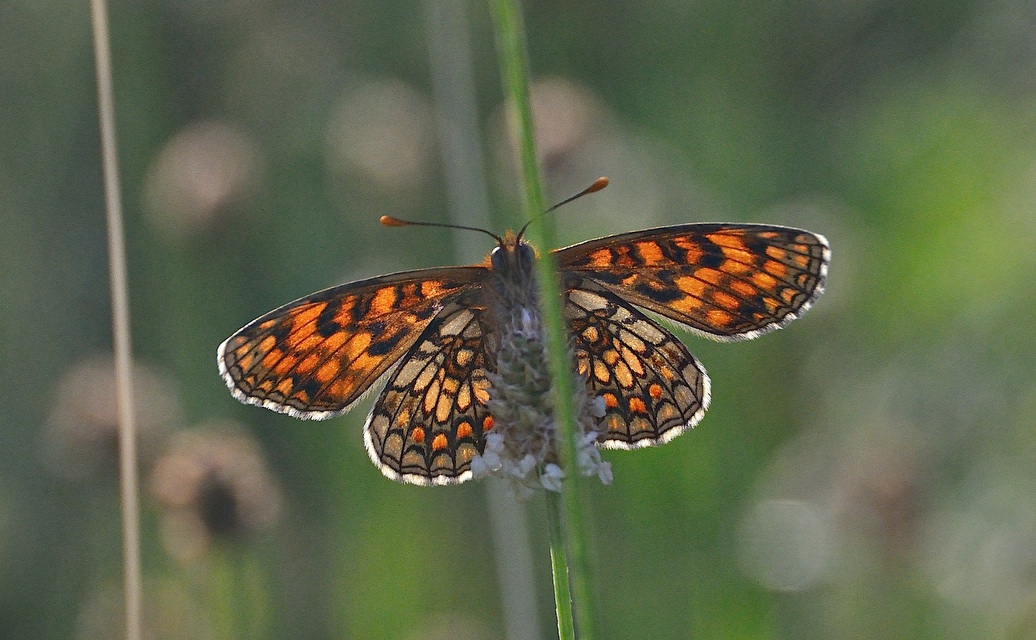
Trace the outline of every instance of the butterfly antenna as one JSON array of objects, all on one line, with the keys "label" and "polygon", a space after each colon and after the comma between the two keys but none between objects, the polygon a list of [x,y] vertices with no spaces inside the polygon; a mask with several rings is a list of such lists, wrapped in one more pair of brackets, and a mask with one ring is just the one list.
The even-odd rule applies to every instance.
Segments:
[{"label": "butterfly antenna", "polygon": [[[576,194],[565,199],[555,204],[546,210],[543,215],[550,213],[562,206],[582,197],[594,193],[603,189],[609,185],[609,178],[602,176],[593,182],[590,186]],[[535,218],[526,223],[517,234],[519,240]]]},{"label": "butterfly antenna", "polygon": [[444,223],[420,222],[404,220],[389,216],[383,215],[379,220],[382,225],[390,227],[419,226],[466,230],[480,232],[490,236],[499,244],[503,244],[503,239],[499,236],[487,230],[481,228],[468,226]]}]

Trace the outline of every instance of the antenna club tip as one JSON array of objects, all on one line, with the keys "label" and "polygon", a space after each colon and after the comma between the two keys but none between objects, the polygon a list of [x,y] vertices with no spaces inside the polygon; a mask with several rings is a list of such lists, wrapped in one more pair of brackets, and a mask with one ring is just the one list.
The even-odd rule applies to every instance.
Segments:
[{"label": "antenna club tip", "polygon": [[383,215],[379,218],[379,222],[383,225],[389,227],[399,227],[406,226],[407,223],[394,217]]},{"label": "antenna club tip", "polygon": [[609,180],[606,176],[602,176],[597,179],[590,187],[586,193],[593,193],[599,191],[603,189],[609,185]]}]

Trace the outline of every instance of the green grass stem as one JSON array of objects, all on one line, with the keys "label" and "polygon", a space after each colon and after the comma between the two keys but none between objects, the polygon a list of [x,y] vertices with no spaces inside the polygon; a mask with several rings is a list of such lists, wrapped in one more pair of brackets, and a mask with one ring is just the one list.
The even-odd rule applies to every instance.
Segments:
[{"label": "green grass stem", "polygon": [[[560,636],[562,640],[578,637],[587,640],[596,637],[586,558],[586,522],[579,490],[575,413],[572,371],[567,332],[563,317],[561,291],[554,260],[548,251],[557,244],[551,218],[542,215],[545,208],[534,140],[524,26],[518,0],[491,0],[490,5],[496,33],[497,48],[505,94],[510,107],[519,156],[524,217],[532,221],[526,235],[542,252],[537,268],[543,323],[555,397],[555,415],[559,428],[559,449],[566,476],[560,497],[548,495],[547,506],[551,520],[551,551]],[[567,590],[571,595],[571,608],[563,595]]]}]

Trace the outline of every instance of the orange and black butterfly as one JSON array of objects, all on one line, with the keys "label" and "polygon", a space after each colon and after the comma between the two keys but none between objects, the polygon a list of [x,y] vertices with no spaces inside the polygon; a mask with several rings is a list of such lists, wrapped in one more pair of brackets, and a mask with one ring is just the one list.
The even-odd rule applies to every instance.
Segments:
[{"label": "orange and black butterfly", "polygon": [[[325,419],[347,412],[384,374],[389,377],[366,422],[363,438],[372,460],[387,477],[417,484],[455,484],[471,478],[471,460],[484,451],[486,434],[493,429],[491,378],[507,313],[535,298],[532,247],[517,234],[503,236],[483,264],[407,271],[336,286],[296,300],[252,321],[221,344],[218,351],[219,370],[236,399],[304,419]],[[586,381],[587,391],[605,409],[598,428],[598,446],[627,449],[666,442],[699,422],[709,404],[710,386],[705,370],[676,337],[637,307],[663,317],[705,337],[723,341],[750,339],[784,326],[808,309],[823,291],[830,251],[824,237],[801,229],[756,224],[694,223],[631,232],[585,242],[553,251],[564,290],[564,308],[577,370]]]}]

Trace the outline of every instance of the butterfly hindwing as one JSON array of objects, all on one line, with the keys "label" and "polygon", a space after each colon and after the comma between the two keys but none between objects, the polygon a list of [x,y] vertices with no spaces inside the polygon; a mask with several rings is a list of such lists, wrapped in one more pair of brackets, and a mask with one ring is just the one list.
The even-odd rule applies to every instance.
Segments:
[{"label": "butterfly hindwing", "polygon": [[565,315],[573,336],[577,370],[587,381],[588,393],[604,406],[599,443],[603,447],[628,449],[666,442],[696,424],[703,416],[710,400],[709,379],[703,368],[680,341],[669,332],[606,289],[592,281],[569,275],[565,280],[566,292]]},{"label": "butterfly hindwing", "polygon": [[372,460],[388,477],[417,484],[448,484],[462,482],[470,477],[471,459],[484,450],[484,432],[493,426],[487,406],[490,386],[486,374],[480,308],[458,300],[447,305],[428,326],[389,378],[370,415],[364,430],[365,444]]}]

